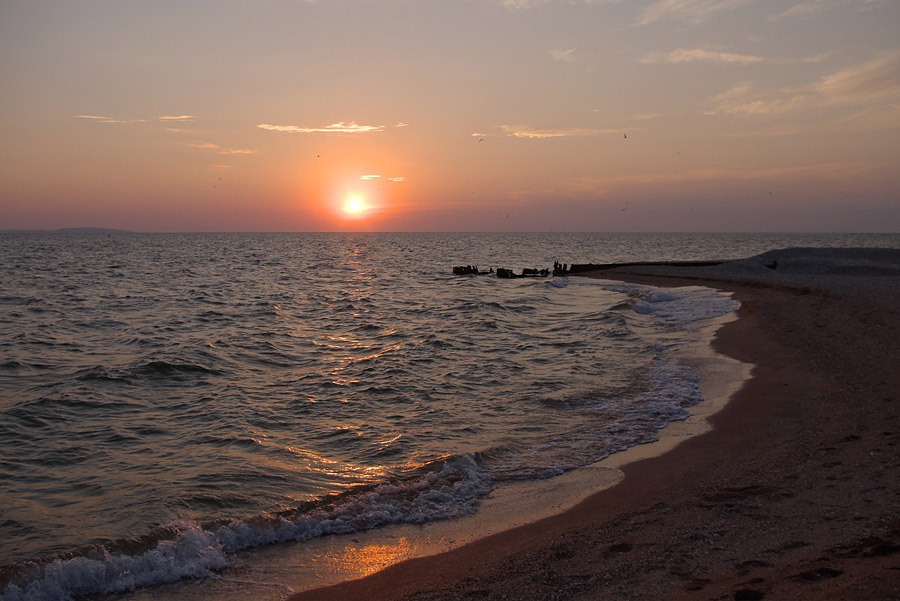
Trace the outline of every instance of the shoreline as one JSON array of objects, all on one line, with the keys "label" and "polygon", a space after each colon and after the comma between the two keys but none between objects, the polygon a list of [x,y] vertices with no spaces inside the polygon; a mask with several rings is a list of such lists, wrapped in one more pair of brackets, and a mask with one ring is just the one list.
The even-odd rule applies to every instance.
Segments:
[{"label": "shoreline", "polygon": [[671,334],[666,340],[676,343],[668,349],[669,361],[690,367],[697,377],[702,396],[701,402],[686,408],[688,418],[670,422],[657,433],[657,440],[634,446],[588,465],[573,469],[555,477],[541,480],[511,480],[496,484],[492,492],[480,501],[478,509],[473,515],[450,520],[439,520],[418,524],[400,523],[343,535],[317,537],[299,545],[286,543],[245,550],[213,581],[183,582],[132,593],[127,597],[132,601],[147,599],[175,600],[185,595],[238,601],[265,598],[284,591],[288,594],[300,593],[365,577],[403,561],[448,552],[480,539],[563,513],[599,491],[616,486],[625,477],[620,468],[624,464],[664,453],[685,439],[709,429],[707,417],[721,409],[731,395],[749,376],[749,366],[714,351],[710,344],[716,332],[723,324],[736,319],[734,312],[691,324],[689,330]]},{"label": "shoreline", "polygon": [[687,418],[669,423],[657,433],[657,440],[633,446],[592,463],[544,480],[511,480],[498,483],[489,495],[480,500],[478,511],[472,515],[450,520],[438,520],[420,524],[400,523],[348,534],[313,538],[299,545],[288,543],[263,546],[242,551],[214,580],[185,581],[132,592],[125,597],[131,601],[174,600],[187,596],[205,599],[230,599],[234,601],[281,598],[365,577],[401,562],[448,552],[481,539],[563,513],[602,490],[616,486],[625,477],[620,468],[625,464],[663,454],[684,440],[710,429],[707,418],[721,409],[734,391],[749,377],[750,366],[714,351],[710,343],[722,325],[738,318],[733,311],[722,316],[703,319],[658,339],[667,347],[668,362],[688,366],[697,378],[702,397],[701,402],[686,408]]},{"label": "shoreline", "polygon": [[[709,429],[708,417],[721,410],[731,396],[749,377],[750,366],[715,352],[710,344],[716,331],[724,324],[736,319],[734,312],[721,317],[708,319],[692,330],[697,339],[682,343],[682,347],[671,351],[676,363],[688,365],[698,377],[703,401],[686,409],[689,415],[685,420],[671,422],[658,432],[658,440],[634,446],[593,463],[545,480],[508,481],[497,484],[490,495],[481,500],[478,511],[473,515],[451,520],[442,520],[420,524],[396,524],[353,534],[348,536],[328,537],[306,541],[301,547],[261,550],[256,554],[267,554],[269,565],[281,563],[278,581],[288,584],[297,594],[367,576],[405,560],[448,552],[480,539],[563,513],[600,491],[617,486],[624,476],[620,468],[627,463],[663,454],[687,438],[695,436]],[[251,565],[260,561],[248,555],[245,563]]]},{"label": "shoreline", "polygon": [[291,600],[358,599],[564,598],[569,599],[660,598],[690,599],[837,598],[880,599],[900,597],[900,521],[894,509],[900,505],[900,464],[896,460],[900,426],[897,407],[897,345],[900,317],[891,296],[898,280],[890,270],[861,273],[835,270],[827,275],[753,269],[730,264],[725,271],[719,266],[643,266],[608,269],[594,276],[659,286],[703,285],[726,290],[743,303],[738,319],[720,327],[713,344],[720,353],[755,365],[753,376],[711,420],[713,430],[689,439],[663,455],[627,463],[622,483],[598,493],[563,513],[481,539],[446,553],[404,561],[366,578],[294,594]]}]

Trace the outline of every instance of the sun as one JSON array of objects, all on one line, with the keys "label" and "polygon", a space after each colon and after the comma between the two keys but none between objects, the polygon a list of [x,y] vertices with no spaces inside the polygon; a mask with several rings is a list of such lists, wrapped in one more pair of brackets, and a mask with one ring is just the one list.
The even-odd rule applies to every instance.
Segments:
[{"label": "sun", "polygon": [[347,199],[342,209],[348,216],[358,216],[365,212],[369,208],[364,201],[364,200],[359,197],[352,197]]}]

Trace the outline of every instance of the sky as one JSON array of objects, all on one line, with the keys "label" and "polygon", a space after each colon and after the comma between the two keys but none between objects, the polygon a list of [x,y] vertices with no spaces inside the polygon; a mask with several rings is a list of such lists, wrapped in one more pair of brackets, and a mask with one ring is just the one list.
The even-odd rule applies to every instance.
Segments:
[{"label": "sky", "polygon": [[0,0],[0,230],[102,227],[151,232],[266,231],[547,231],[898,232],[900,222],[900,0]]}]

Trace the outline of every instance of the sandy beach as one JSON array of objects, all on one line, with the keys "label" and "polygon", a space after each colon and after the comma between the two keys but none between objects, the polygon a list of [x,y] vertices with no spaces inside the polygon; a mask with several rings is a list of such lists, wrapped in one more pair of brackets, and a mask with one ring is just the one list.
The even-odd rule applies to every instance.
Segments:
[{"label": "sandy beach", "polygon": [[719,352],[754,365],[751,378],[711,420],[713,429],[661,455],[627,464],[621,484],[597,493],[566,512],[470,543],[451,552],[402,562],[368,577],[294,595],[290,600],[629,599],[900,599],[900,371],[900,304],[900,250],[833,250],[787,249],[744,260],[704,266],[633,265],[585,275],[660,286],[703,285],[727,291],[742,303],[738,318],[719,329],[713,345]]}]

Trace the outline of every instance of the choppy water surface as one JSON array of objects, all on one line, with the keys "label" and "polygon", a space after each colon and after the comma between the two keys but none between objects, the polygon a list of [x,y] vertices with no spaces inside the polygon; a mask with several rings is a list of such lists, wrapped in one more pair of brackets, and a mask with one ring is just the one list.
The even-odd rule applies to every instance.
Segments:
[{"label": "choppy water surface", "polygon": [[732,302],[708,289],[669,291],[575,278],[506,279],[451,275],[453,265],[550,267],[554,262],[735,258],[789,245],[891,245],[889,238],[840,236],[821,237],[561,234],[244,234],[152,235],[0,235],[0,500],[0,598],[63,599],[206,574],[226,564],[229,554],[260,544],[468,514],[497,480],[545,478],[653,438],[657,430],[700,399],[693,374],[672,362],[659,338],[699,318],[728,313]]}]

